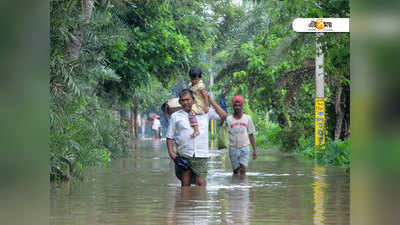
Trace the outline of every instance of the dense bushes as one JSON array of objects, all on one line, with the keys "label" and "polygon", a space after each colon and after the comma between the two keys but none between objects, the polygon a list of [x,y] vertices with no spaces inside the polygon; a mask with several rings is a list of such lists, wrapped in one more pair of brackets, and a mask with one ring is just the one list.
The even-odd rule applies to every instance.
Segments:
[{"label": "dense bushes", "polygon": [[315,148],[313,139],[311,138],[307,139],[303,137],[299,141],[299,145],[295,152],[300,154],[316,160],[322,164],[326,164],[338,166],[343,167],[349,170],[350,164],[350,138],[345,141],[334,141],[328,140],[325,145]]},{"label": "dense bushes", "polygon": [[[116,115],[120,109],[130,109],[136,117],[138,113],[158,110],[163,101],[172,96],[167,91],[172,82],[185,74],[190,64],[202,60],[204,47],[210,38],[209,32],[203,28],[210,24],[196,17],[204,12],[202,2],[184,1],[146,1],[136,0],[130,1],[108,0],[50,0],[50,7],[50,133],[50,176],[53,180],[74,177],[81,177],[85,167],[92,165],[103,165],[109,162],[111,158],[122,154],[127,148],[129,137],[124,120]],[[197,30],[202,32],[191,32]],[[195,43],[196,47],[191,46]]]}]

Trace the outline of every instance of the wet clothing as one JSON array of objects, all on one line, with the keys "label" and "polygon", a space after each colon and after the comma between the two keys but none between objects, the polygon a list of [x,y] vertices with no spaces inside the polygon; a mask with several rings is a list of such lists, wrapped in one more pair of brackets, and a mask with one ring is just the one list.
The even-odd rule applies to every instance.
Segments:
[{"label": "wet clothing", "polygon": [[[201,158],[187,157],[183,157],[188,160],[190,165],[190,169],[192,172],[193,173],[198,176],[204,180],[206,179],[208,171],[208,158]],[[185,168],[184,168],[177,163],[175,163],[175,173],[178,179],[181,180],[182,180],[182,175],[185,170]],[[191,176],[191,184],[195,184],[195,176]]]},{"label": "wet clothing", "polygon": [[209,120],[214,119],[220,119],[219,115],[216,112],[214,108],[210,108],[209,112],[202,115],[196,115],[198,122],[199,126],[198,127],[200,134],[195,137],[191,137],[193,130],[188,119],[189,116],[187,112],[183,110],[180,110],[172,114],[170,119],[167,133],[166,137],[174,140],[178,153],[182,156],[190,157],[209,158],[209,143],[208,134],[209,124]]},{"label": "wet clothing", "polygon": [[237,119],[231,115],[227,117],[227,124],[229,131],[229,154],[232,166],[232,170],[236,170],[239,166],[241,164],[247,168],[249,157],[250,151],[249,147],[250,143],[248,135],[255,133],[255,128],[252,120],[250,116],[243,114],[241,118]]},{"label": "wet clothing", "polygon": [[255,132],[255,128],[252,120],[251,117],[246,114],[243,114],[241,118],[239,119],[234,118],[233,115],[228,116],[227,119],[227,123],[229,131],[229,142],[230,148],[238,148],[248,146],[250,143],[248,135],[253,133]]},{"label": "wet clothing", "polygon": [[236,170],[239,166],[239,164],[241,164],[246,167],[247,167],[248,163],[250,150],[249,145],[243,147],[237,148],[230,147],[229,150],[229,154],[231,162],[232,168],[232,170]]},{"label": "wet clothing", "polygon": [[205,113],[204,111],[205,103],[203,95],[201,94],[201,90],[206,89],[206,88],[201,79],[196,85],[192,85],[192,83],[189,84],[189,89],[193,91],[194,97],[194,102],[192,106],[192,109],[196,115],[200,115]]}]

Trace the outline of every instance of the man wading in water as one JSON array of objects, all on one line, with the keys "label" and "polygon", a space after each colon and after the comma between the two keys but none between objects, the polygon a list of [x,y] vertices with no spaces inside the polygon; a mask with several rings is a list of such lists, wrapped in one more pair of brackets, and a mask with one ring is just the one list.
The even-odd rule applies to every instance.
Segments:
[{"label": "man wading in water", "polygon": [[[191,184],[195,184],[199,186],[205,186],[206,182],[205,179],[207,175],[209,152],[209,147],[208,132],[209,120],[216,119],[223,119],[226,117],[226,113],[220,106],[216,104],[214,100],[207,95],[212,108],[206,113],[201,115],[196,115],[198,122],[198,126],[200,133],[197,137],[192,137],[193,130],[188,119],[189,113],[191,111],[194,100],[193,92],[189,89],[183,89],[179,95],[179,103],[184,108],[172,114],[169,123],[167,134],[167,140],[168,154],[175,163],[175,172],[177,177],[181,182],[182,186],[190,186]],[[176,153],[174,149],[174,142],[178,151]]]},{"label": "man wading in water", "polygon": [[250,116],[243,113],[242,108],[243,110],[244,98],[241,96],[235,96],[232,100],[232,106],[234,114],[227,117],[227,123],[229,131],[229,154],[231,162],[233,173],[236,174],[240,173],[243,177],[246,173],[246,168],[248,164],[249,155],[250,151],[249,146],[251,144],[253,151],[253,159],[256,159],[257,155],[256,150],[254,135],[255,129],[253,122]]}]

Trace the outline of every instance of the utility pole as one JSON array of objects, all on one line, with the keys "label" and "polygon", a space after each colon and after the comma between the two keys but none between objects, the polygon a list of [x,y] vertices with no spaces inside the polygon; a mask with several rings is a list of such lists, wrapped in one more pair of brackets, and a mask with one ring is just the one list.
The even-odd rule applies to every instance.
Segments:
[{"label": "utility pole", "polygon": [[[212,88],[214,84],[214,72],[212,68],[212,65],[210,65],[209,73],[210,75],[210,88],[211,90],[211,86]],[[211,120],[211,130],[210,128],[211,132],[211,135],[214,135],[215,133],[215,121],[213,120]],[[209,93],[210,97],[214,99],[214,94],[210,91]]]},{"label": "utility pole", "polygon": [[292,24],[293,30],[297,32],[312,32],[316,33],[316,38],[315,49],[316,53],[315,64],[315,83],[316,87],[315,106],[315,147],[320,146],[325,144],[326,124],[325,108],[324,97],[324,57],[321,46],[319,38],[322,37],[324,32],[349,32],[349,18],[296,18]]},{"label": "utility pole", "polygon": [[316,47],[315,70],[315,83],[316,87],[315,110],[315,146],[317,146],[325,144],[325,114],[324,91],[324,56],[321,48],[321,44],[317,39],[323,35],[323,33],[316,33]]},{"label": "utility pole", "polygon": [[[212,86],[213,88],[214,82],[214,76],[213,65],[211,60],[212,56],[212,49],[210,46],[210,54],[209,58],[210,66],[209,72],[210,76],[210,91],[209,93],[210,97],[214,99],[214,95],[211,91]],[[210,127],[211,135],[213,135],[215,134],[216,126],[215,120],[211,120],[210,123]],[[212,145],[210,146],[214,147],[214,144],[212,140]]]}]

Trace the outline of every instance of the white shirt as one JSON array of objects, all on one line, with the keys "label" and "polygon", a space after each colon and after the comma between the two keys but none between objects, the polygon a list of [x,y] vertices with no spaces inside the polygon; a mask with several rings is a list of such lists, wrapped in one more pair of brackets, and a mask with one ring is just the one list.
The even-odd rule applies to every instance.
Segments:
[{"label": "white shirt", "polygon": [[197,137],[193,138],[191,136],[195,130],[190,126],[189,117],[188,113],[183,110],[180,110],[172,114],[170,119],[167,133],[166,137],[170,139],[174,139],[177,148],[177,152],[188,157],[194,157],[205,158],[209,157],[209,143],[208,136],[209,119],[220,119],[219,115],[216,112],[214,108],[210,108],[209,112],[201,115],[196,115],[198,122],[199,126],[198,128],[200,133]]},{"label": "white shirt", "polygon": [[155,130],[157,130],[158,132],[158,130],[161,125],[160,120],[156,119],[155,118],[152,125],[152,129]]},{"label": "white shirt", "polygon": [[248,135],[253,133],[255,132],[255,128],[252,120],[250,116],[243,114],[241,118],[237,119],[235,118],[231,115],[227,117],[227,123],[229,131],[229,133],[230,147],[237,148],[247,146],[250,144]]}]

